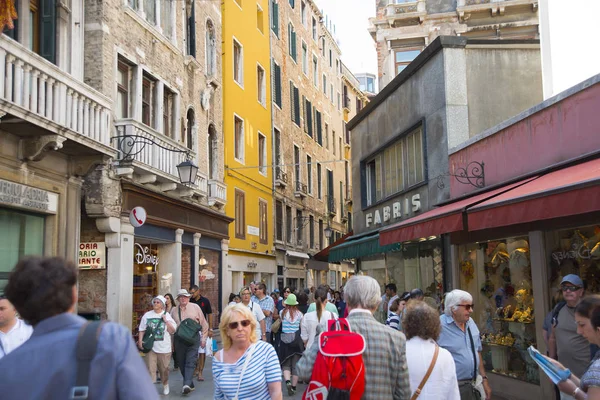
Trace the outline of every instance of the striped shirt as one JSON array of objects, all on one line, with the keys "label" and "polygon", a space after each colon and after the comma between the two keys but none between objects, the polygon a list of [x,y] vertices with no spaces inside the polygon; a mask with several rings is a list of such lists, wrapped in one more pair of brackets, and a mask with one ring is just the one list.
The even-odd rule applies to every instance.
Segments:
[{"label": "striped shirt", "polygon": [[[281,370],[278,358],[274,348],[272,345],[262,341],[259,341],[252,345],[256,346],[246,369],[241,383],[239,387],[238,400],[267,400],[271,399],[267,384],[281,381]],[[220,361],[215,357],[212,362],[212,369],[215,387],[214,400],[220,400],[233,399],[236,395],[240,376],[250,348],[250,347],[237,362],[232,364],[222,362],[223,356],[222,350],[219,355]]]},{"label": "striped shirt", "polygon": [[394,312],[390,312],[390,313],[386,321],[386,325],[389,326],[394,329],[398,330],[402,330],[401,325],[400,316]]},{"label": "striped shirt", "polygon": [[296,310],[293,319],[291,312],[286,312],[284,318],[283,316],[285,309],[280,312],[282,320],[282,333],[294,333],[300,329],[300,325],[303,315],[300,311]]}]

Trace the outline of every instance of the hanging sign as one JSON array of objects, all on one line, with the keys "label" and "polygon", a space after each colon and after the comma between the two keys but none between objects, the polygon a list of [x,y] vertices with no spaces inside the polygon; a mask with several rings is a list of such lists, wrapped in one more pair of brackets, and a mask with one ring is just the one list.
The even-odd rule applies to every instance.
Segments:
[{"label": "hanging sign", "polygon": [[145,223],[147,215],[146,210],[142,207],[137,206],[139,207],[134,207],[131,211],[129,217],[131,225],[137,228],[141,227]]},{"label": "hanging sign", "polygon": [[84,243],[80,243],[79,247],[78,264],[80,269],[106,269],[105,256],[105,242],[86,242]]}]

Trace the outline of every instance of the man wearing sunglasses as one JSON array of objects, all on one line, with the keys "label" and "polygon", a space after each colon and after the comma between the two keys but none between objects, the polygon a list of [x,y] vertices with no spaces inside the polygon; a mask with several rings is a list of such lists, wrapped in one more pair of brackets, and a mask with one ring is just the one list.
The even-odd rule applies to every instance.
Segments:
[{"label": "man wearing sunglasses", "polygon": [[[585,291],[582,279],[577,275],[573,274],[569,274],[562,279],[560,288],[563,295],[564,301],[558,304],[553,311],[552,328],[548,342],[550,357],[558,360],[576,376],[581,376],[586,370],[589,364],[591,354],[589,342],[582,336],[577,333],[577,326],[575,322],[575,308],[580,303]],[[574,398],[561,392],[561,400],[569,400]]]},{"label": "man wearing sunglasses", "polygon": [[[446,294],[444,315],[440,316],[441,330],[438,342],[439,346],[449,351],[454,359],[461,400],[491,400],[491,389],[488,382],[481,353],[482,349],[479,330],[471,317],[474,307],[472,295],[468,292],[456,289]],[[480,393],[481,384],[485,392],[485,399]]]}]

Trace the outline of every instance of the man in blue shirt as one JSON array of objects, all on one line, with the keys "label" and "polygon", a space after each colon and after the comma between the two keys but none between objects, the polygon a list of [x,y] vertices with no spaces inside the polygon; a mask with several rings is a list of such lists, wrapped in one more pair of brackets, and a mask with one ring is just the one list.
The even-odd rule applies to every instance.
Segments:
[{"label": "man in blue shirt", "polygon": [[445,296],[445,313],[440,317],[441,331],[438,344],[452,354],[456,367],[456,373],[459,385],[461,400],[479,400],[478,396],[473,389],[473,384],[477,378],[477,372],[482,376],[486,399],[491,399],[491,392],[481,356],[482,346],[478,329],[474,321],[470,317],[473,311],[473,299],[470,293],[460,290],[453,290]]},{"label": "man in blue shirt", "polygon": [[[0,394],[9,394],[12,399],[31,400],[44,398],[53,399],[69,399],[76,382],[78,363],[76,359],[76,349],[79,332],[86,320],[73,314],[77,303],[77,268],[71,263],[59,258],[28,257],[21,260],[12,272],[5,290],[5,295],[26,322],[35,327],[31,338],[18,348],[0,360],[2,375],[0,382]],[[100,332],[95,355],[91,362],[88,384],[90,399],[158,399],[158,393],[132,339],[130,332],[123,326],[113,323],[105,323]]]}]

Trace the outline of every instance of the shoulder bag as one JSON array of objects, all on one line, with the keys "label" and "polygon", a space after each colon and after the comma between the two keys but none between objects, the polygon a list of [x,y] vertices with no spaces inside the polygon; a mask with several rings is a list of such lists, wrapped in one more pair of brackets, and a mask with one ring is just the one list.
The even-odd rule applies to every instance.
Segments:
[{"label": "shoulder bag", "polygon": [[202,329],[201,325],[192,318],[188,318],[182,321],[181,318],[181,309],[182,308],[178,307],[178,311],[179,315],[180,323],[174,335],[178,339],[187,345],[190,346],[194,344],[200,339],[198,334]]},{"label": "shoulder bag", "polygon": [[[251,345],[251,348],[250,348],[246,359],[243,366],[239,379],[235,397],[234,396],[233,400],[238,400],[239,396],[239,393],[242,381],[246,370],[249,364],[252,357],[253,353],[257,346],[256,342],[255,344]],[[223,361],[224,354],[221,355],[222,360],[220,361]]]},{"label": "shoulder bag", "polygon": [[[151,351],[152,350],[156,335],[156,333],[163,322],[162,318],[153,330],[146,329],[143,336],[142,341],[142,352],[147,353]],[[166,315],[166,310],[165,313]]]},{"label": "shoulder bag", "polygon": [[93,322],[86,322],[80,329],[77,340],[76,347],[76,363],[77,372],[75,384],[71,389],[69,400],[73,400],[77,399],[82,400],[88,399],[89,395],[89,377],[91,369],[91,363],[96,354],[99,336],[105,321],[95,321]]},{"label": "shoulder bag", "polygon": [[485,392],[483,387],[483,383],[482,379],[478,379],[477,366],[477,358],[475,349],[474,342],[470,329],[468,325],[469,321],[467,321],[467,331],[469,336],[474,363],[474,370],[472,386],[473,393],[476,399],[481,399],[481,398],[485,399]]},{"label": "shoulder bag", "polygon": [[421,392],[424,386],[428,380],[432,372],[437,361],[437,360],[439,353],[439,347],[436,343],[435,345],[435,349],[434,353],[433,358],[427,371],[425,375],[419,385],[414,394],[412,395],[411,400],[413,400],[417,399]]}]

